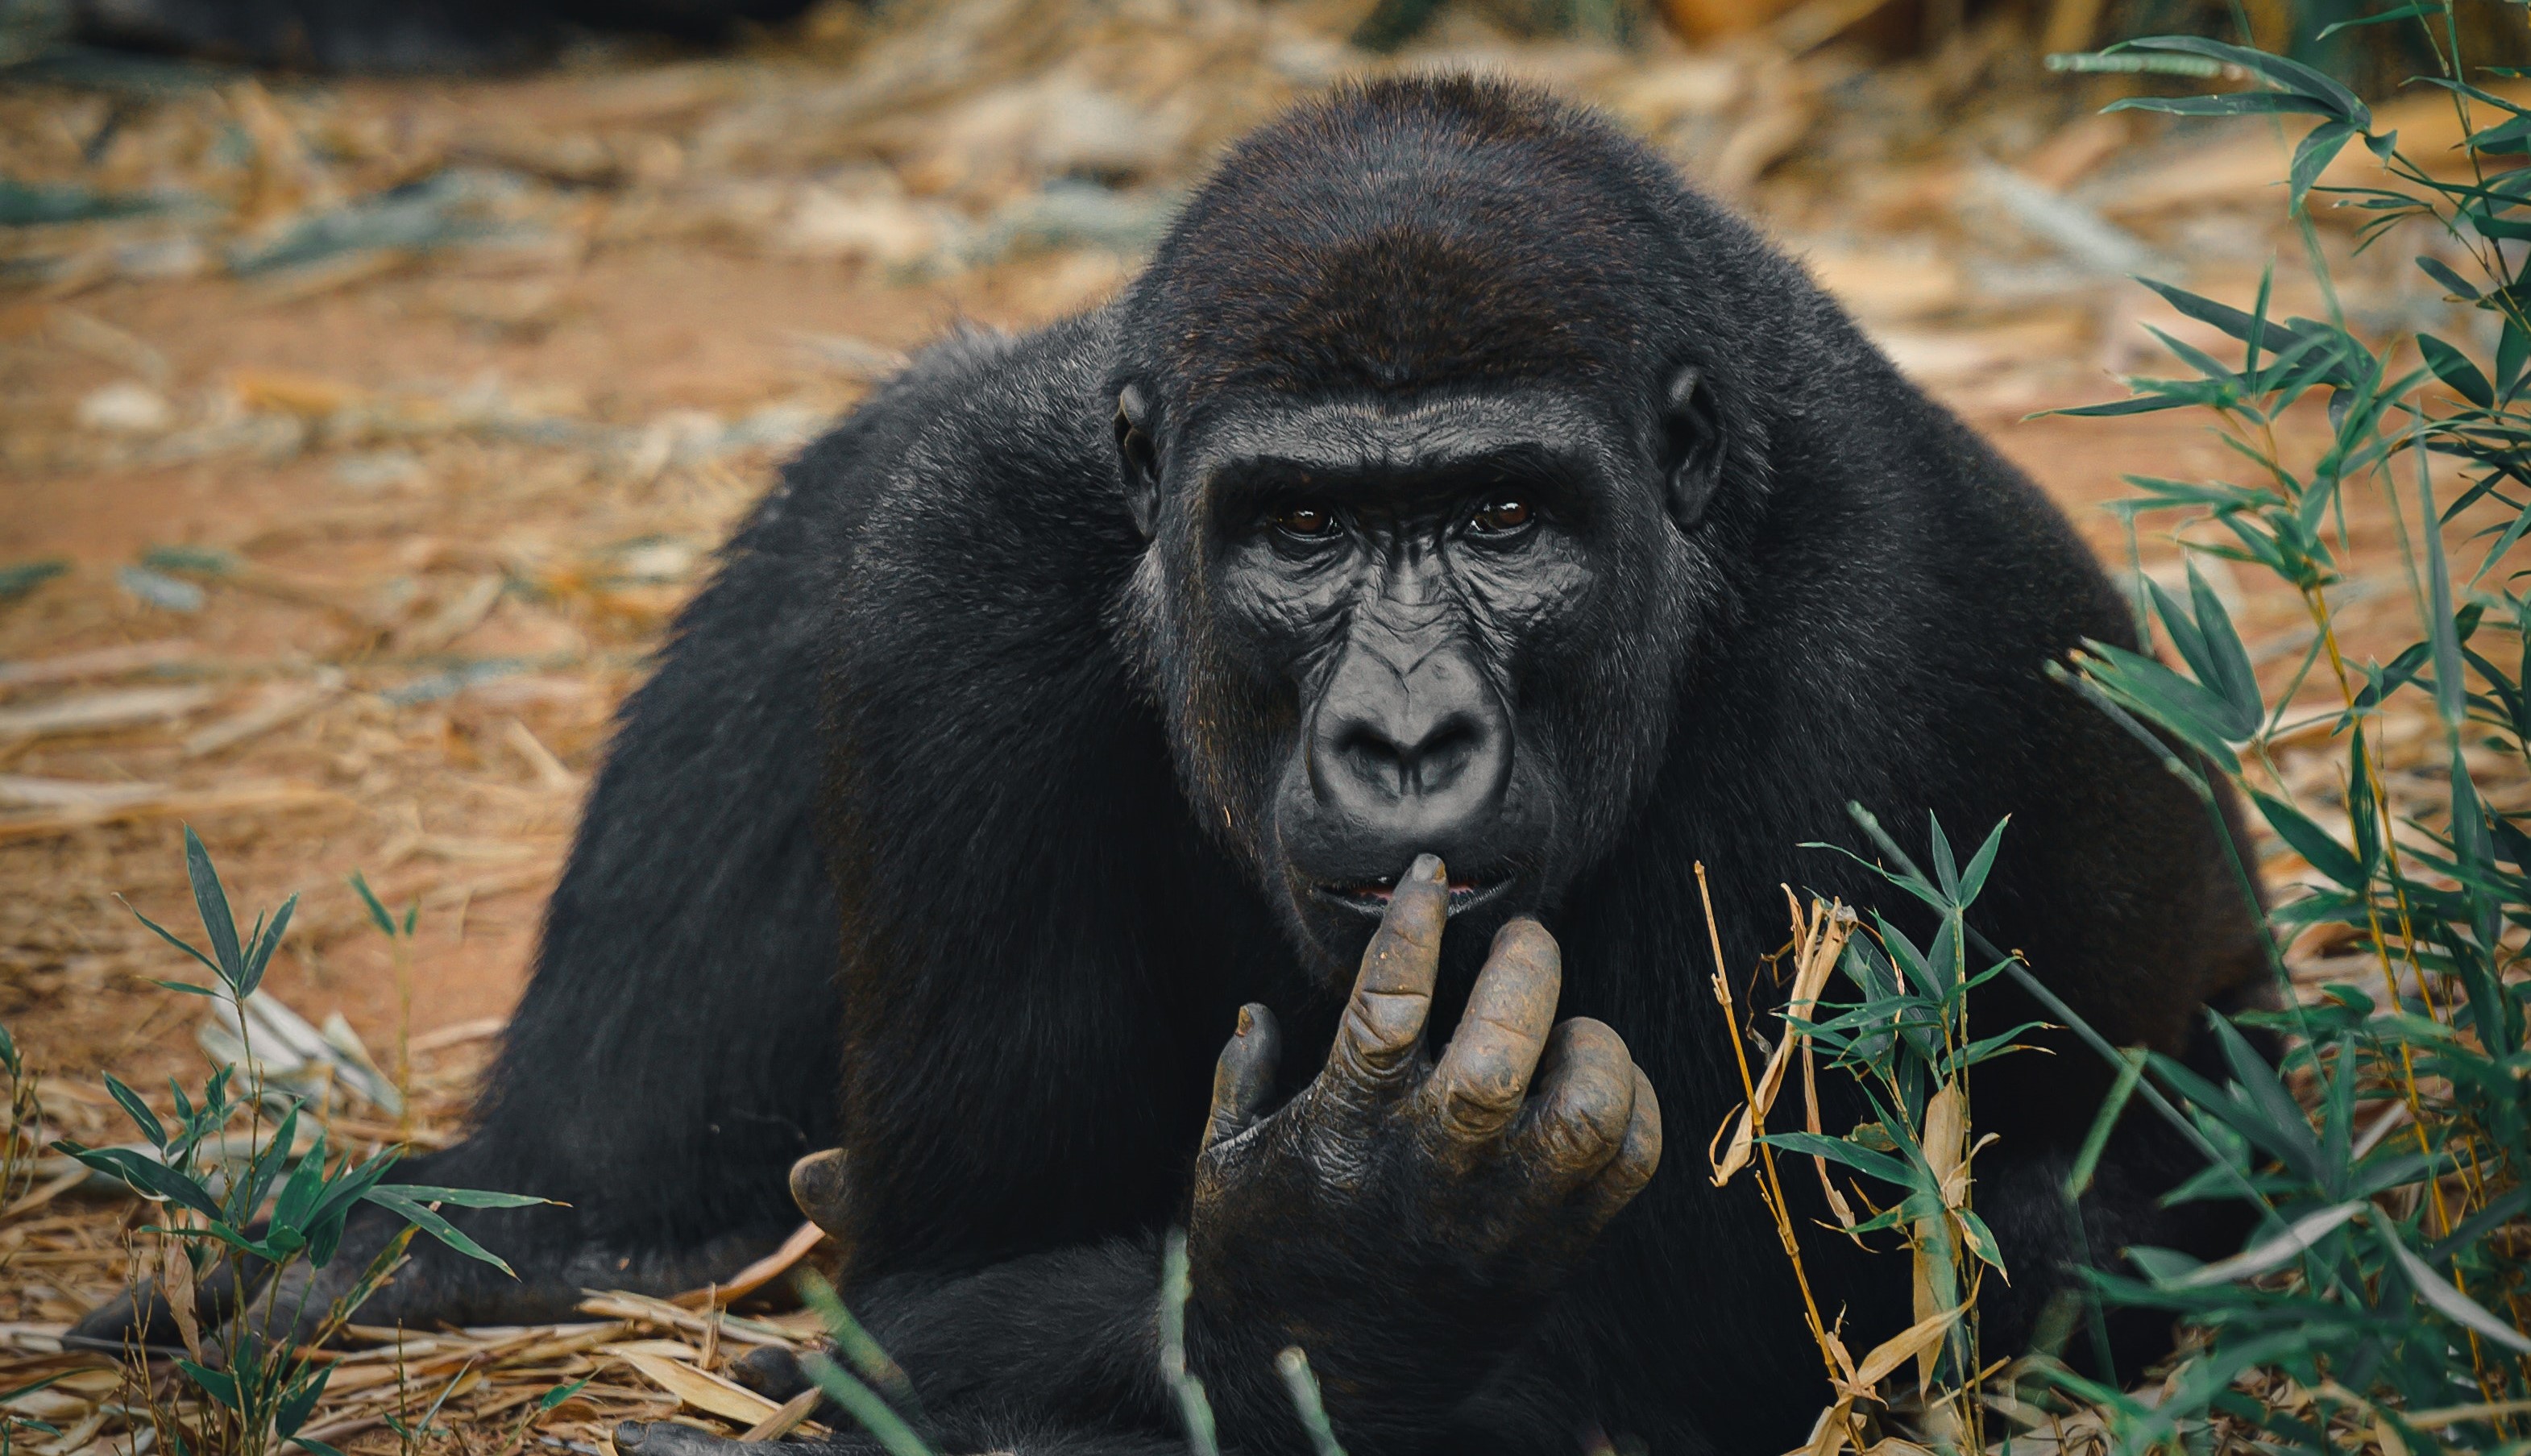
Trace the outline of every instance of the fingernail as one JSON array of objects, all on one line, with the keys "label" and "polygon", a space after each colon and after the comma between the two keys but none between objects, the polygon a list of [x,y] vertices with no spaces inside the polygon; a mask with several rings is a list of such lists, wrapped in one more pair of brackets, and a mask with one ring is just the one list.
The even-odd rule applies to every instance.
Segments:
[{"label": "fingernail", "polygon": [[1410,877],[1433,882],[1442,882],[1445,872],[1443,864],[1438,856],[1428,853],[1418,856],[1409,871]]}]

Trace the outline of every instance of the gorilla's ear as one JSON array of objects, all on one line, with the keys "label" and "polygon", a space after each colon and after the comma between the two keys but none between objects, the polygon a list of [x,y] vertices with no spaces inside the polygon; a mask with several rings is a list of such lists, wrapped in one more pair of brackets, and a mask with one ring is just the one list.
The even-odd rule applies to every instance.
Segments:
[{"label": "gorilla's ear", "polygon": [[1158,467],[1155,446],[1148,427],[1151,416],[1149,396],[1139,383],[1128,383],[1119,391],[1113,427],[1123,482],[1125,507],[1138,532],[1148,540],[1154,534],[1158,485]]},{"label": "gorilla's ear", "polygon": [[1726,442],[1711,389],[1704,384],[1700,369],[1684,364],[1673,377],[1666,393],[1661,420],[1665,506],[1680,531],[1692,532],[1702,518],[1719,482]]}]

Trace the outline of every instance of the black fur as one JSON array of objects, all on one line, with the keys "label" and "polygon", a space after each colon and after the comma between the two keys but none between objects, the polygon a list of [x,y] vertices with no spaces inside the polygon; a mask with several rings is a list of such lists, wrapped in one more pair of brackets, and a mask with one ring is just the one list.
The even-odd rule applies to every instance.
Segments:
[{"label": "black fur", "polygon": [[94,44],[148,51],[173,52],[252,65],[388,75],[508,70],[549,59],[571,26],[647,31],[694,40],[723,40],[745,24],[785,21],[806,8],[807,0],[70,0],[67,19],[76,37]]},{"label": "black fur", "polygon": [[[1520,688],[1521,732],[1597,789],[1557,822],[1565,864],[1539,908],[1563,948],[1562,1015],[1599,1017],[1621,1033],[1666,1109],[1670,1159],[1539,1318],[1524,1327],[1401,1335],[1389,1389],[1328,1391],[1352,1450],[1572,1450],[1589,1430],[1641,1435],[1656,1452],[1784,1450],[1827,1395],[1789,1271],[1753,1191],[1709,1186],[1699,1149],[1740,1095],[1692,868],[1703,862],[1735,979],[1785,938],[1784,884],[1880,902],[1868,871],[1803,841],[1853,843],[1849,799],[1914,829],[1929,809],[1960,836],[2014,816],[1978,920],[2114,1041],[2183,1049],[2196,1007],[2255,985],[2261,950],[2201,807],[2144,752],[2039,669],[2085,637],[2127,640],[2128,614],[2065,522],[2032,485],[1900,377],[1795,266],[1607,126],[1519,90],[1469,82],[1398,82],[1339,92],[1237,148],[1122,303],[1020,338],[968,336],[939,347],[789,468],[625,712],[474,1138],[427,1174],[566,1198],[575,1206],[478,1221],[530,1277],[511,1294],[432,1258],[385,1296],[402,1316],[554,1314],[591,1265],[626,1260],[617,1284],[697,1285],[781,1235],[787,1161],[835,1141],[850,1148],[851,1301],[911,1373],[948,1449],[1132,1450],[1173,1438],[1177,1410],[1156,1376],[1152,1310],[1160,1231],[1183,1218],[1213,1058],[1243,1001],[1282,1016],[1287,1083],[1315,1071],[1341,1001],[1260,877],[1253,738],[1294,710],[1268,694],[1224,705],[1226,667],[1127,506],[1116,450],[1119,386],[1145,386],[1164,443],[1266,398],[1305,402],[1581,385],[1658,462],[1665,380],[1691,367],[1720,450],[1711,504],[1649,551],[1659,567]],[[1981,1208],[2004,1240],[2016,1282],[1990,1288],[1990,1352],[2026,1332],[2066,1241],[2053,1188],[2107,1079],[2072,1042],[1997,1062],[1977,1086]],[[2221,1246],[2232,1231],[2154,1209],[2189,1159],[2131,1120],[2091,1212],[2094,1242]],[[1265,1359],[1292,1330],[1199,1329],[1196,1358],[1233,1446],[1297,1450],[1300,1435]],[[1810,1238],[1810,1275],[1857,1350],[1905,1319],[1904,1259]],[[1331,1252],[1322,1279],[1404,1309],[1420,1295]],[[1996,992],[1997,1024],[2027,1014]]]}]

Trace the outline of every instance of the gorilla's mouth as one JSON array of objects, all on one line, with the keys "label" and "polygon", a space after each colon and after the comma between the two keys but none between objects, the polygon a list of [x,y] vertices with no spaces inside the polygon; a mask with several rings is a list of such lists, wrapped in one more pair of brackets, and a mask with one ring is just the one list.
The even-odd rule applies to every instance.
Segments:
[{"label": "gorilla's mouth", "polygon": [[[1350,883],[1320,883],[1312,886],[1313,899],[1377,920],[1383,915],[1393,897],[1397,875],[1387,875],[1375,880]],[[1454,917],[1498,898],[1514,882],[1509,874],[1451,879],[1448,888],[1448,913]]]}]

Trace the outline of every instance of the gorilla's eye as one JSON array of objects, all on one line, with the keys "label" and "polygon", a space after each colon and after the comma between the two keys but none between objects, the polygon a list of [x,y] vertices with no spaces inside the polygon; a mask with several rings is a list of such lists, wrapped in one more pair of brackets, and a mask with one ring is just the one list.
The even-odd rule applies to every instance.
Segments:
[{"label": "gorilla's eye", "polygon": [[1488,501],[1471,517],[1471,525],[1479,534],[1503,535],[1519,532],[1534,520],[1533,508],[1526,502],[1510,496]]},{"label": "gorilla's eye", "polygon": [[1325,540],[1336,533],[1337,526],[1332,512],[1321,506],[1307,504],[1284,508],[1270,519],[1274,528],[1286,535],[1305,540]]}]

